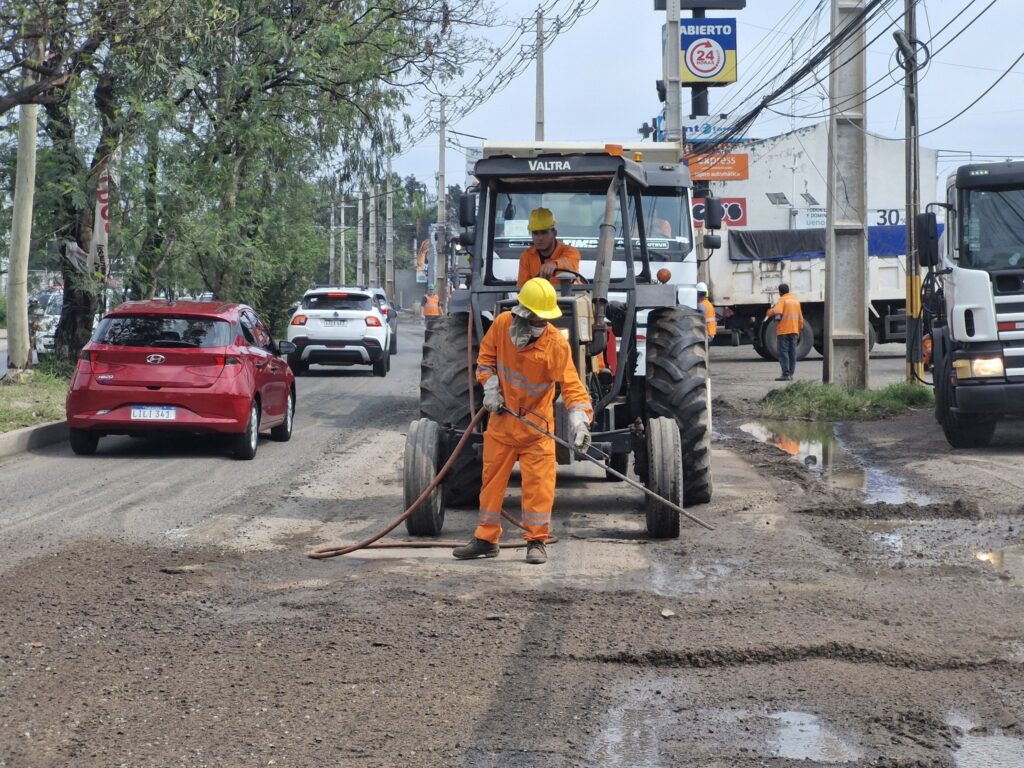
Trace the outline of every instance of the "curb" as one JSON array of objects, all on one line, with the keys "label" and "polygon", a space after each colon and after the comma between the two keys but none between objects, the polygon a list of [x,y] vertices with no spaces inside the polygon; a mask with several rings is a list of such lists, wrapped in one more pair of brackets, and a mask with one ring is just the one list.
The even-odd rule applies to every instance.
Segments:
[{"label": "curb", "polygon": [[4,458],[68,440],[68,427],[66,421],[58,421],[19,429],[0,434],[0,458]]}]

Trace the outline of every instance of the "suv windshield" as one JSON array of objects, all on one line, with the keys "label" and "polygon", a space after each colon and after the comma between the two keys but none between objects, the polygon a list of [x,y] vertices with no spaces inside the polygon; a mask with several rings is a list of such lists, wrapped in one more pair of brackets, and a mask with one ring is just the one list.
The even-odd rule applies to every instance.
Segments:
[{"label": "suv windshield", "polygon": [[[494,246],[498,258],[517,259],[522,251],[533,244],[527,226],[530,213],[536,207],[550,208],[554,216],[559,240],[580,249],[582,260],[594,260],[605,209],[605,193],[537,192],[533,193],[499,192],[496,201],[495,236]],[[649,252],[653,261],[682,261],[690,250],[690,221],[683,189],[658,189],[646,190],[642,205]],[[616,259],[624,259],[621,217],[616,207]],[[639,247],[634,198],[629,197],[630,230],[635,247]]]},{"label": "suv windshield", "polygon": [[1024,268],[1024,190],[1017,189],[1001,190],[988,190],[970,189],[964,191],[961,260],[964,266],[990,271],[1003,269]]},{"label": "suv windshield", "polygon": [[308,310],[350,310],[367,311],[372,309],[372,302],[369,296],[362,294],[335,292],[319,294],[310,294],[303,297],[301,307]]},{"label": "suv windshield", "polygon": [[132,315],[103,318],[93,336],[93,342],[118,346],[143,347],[194,347],[209,348],[227,346],[231,339],[231,326],[227,321],[208,318]]}]

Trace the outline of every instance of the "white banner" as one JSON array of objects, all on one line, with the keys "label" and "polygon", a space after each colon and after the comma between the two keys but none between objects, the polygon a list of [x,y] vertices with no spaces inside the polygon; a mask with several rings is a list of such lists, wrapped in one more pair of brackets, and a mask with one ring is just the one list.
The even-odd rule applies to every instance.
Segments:
[{"label": "white banner", "polygon": [[93,229],[93,234],[86,264],[88,273],[98,272],[104,279],[109,273],[109,260],[108,253],[110,209],[109,203],[110,191],[110,177],[108,166],[104,164],[99,168]]}]

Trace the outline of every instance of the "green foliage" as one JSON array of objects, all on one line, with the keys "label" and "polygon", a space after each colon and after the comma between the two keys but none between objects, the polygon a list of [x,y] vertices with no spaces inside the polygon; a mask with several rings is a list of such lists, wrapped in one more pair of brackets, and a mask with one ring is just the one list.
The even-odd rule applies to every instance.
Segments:
[{"label": "green foliage", "polygon": [[15,383],[5,379],[0,381],[0,433],[45,422],[61,420],[65,417],[65,401],[69,380],[42,369],[36,369],[27,381]]},{"label": "green foliage", "polygon": [[6,295],[0,295],[0,328],[7,328],[7,312]]},{"label": "green foliage", "polygon": [[758,415],[766,418],[789,419],[799,418],[817,420],[865,420],[878,419],[898,414],[914,408],[931,407],[934,401],[932,390],[917,383],[902,382],[891,384],[879,390],[864,390],[848,389],[822,383],[797,382],[780,389],[772,390],[757,405]]}]

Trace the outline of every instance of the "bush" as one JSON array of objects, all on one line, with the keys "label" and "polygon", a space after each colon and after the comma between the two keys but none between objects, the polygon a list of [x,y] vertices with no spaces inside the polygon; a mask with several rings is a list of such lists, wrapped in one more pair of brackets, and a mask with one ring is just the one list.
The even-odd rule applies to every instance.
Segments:
[{"label": "bush", "polygon": [[901,382],[892,384],[878,390],[860,390],[844,388],[822,383],[797,382],[784,388],[771,391],[757,405],[758,414],[763,417],[787,419],[798,418],[817,420],[866,420],[884,418],[916,408],[933,406],[934,398],[931,389],[916,383]]}]

